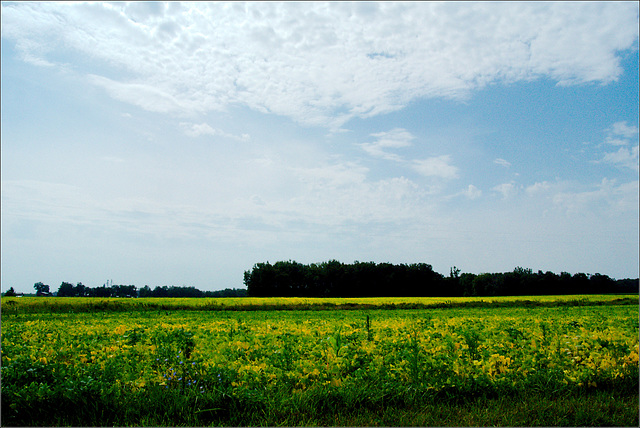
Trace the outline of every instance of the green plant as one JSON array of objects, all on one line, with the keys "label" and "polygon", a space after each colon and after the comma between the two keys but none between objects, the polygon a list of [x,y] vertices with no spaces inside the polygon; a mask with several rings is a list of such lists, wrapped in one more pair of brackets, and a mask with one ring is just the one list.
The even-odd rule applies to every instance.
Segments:
[{"label": "green plant", "polygon": [[333,349],[336,357],[340,356],[340,351],[347,348],[343,345],[341,332],[343,327],[338,327],[335,331],[333,335],[330,336],[326,339],[326,343],[330,346],[329,347]]},{"label": "green plant", "polygon": [[412,382],[416,383],[420,380],[421,376],[420,365],[420,344],[418,336],[418,331],[414,328],[410,334],[410,341],[409,346],[410,350],[409,357],[409,364]]},{"label": "green plant", "polygon": [[480,358],[480,355],[478,349],[480,343],[480,339],[481,339],[479,334],[476,330],[471,328],[472,329],[465,329],[461,331],[461,333],[467,345],[468,349],[469,356],[471,360],[476,360]]}]

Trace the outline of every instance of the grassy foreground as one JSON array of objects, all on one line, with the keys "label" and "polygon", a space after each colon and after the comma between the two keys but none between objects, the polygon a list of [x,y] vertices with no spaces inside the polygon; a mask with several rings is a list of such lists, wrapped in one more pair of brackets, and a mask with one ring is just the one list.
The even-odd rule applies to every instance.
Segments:
[{"label": "grassy foreground", "polygon": [[323,302],[352,310],[256,310],[225,310],[181,309],[185,299],[163,299],[164,309],[131,306],[141,299],[122,300],[118,309],[96,310],[87,299],[53,299],[22,299],[14,305],[2,298],[1,426],[638,426],[638,296],[556,296],[484,300],[432,300],[418,309],[396,310],[407,302],[371,299],[353,308],[350,301]]},{"label": "grassy foreground", "polygon": [[246,395],[229,397],[225,400],[208,395],[196,398],[159,390],[150,390],[123,398],[93,395],[59,394],[53,402],[34,401],[28,415],[3,417],[1,426],[276,426],[574,426],[602,426],[631,427],[638,426],[638,394],[630,389],[566,393],[552,396],[545,393],[514,393],[500,396],[478,393],[469,396],[431,397],[396,397],[378,401],[363,401],[363,392],[346,389],[324,388],[302,395]]}]

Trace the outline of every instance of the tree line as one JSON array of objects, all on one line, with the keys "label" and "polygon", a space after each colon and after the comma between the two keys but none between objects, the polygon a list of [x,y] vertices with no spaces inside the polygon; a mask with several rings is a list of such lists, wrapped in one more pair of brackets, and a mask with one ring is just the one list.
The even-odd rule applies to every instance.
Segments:
[{"label": "tree line", "polygon": [[268,262],[255,264],[251,270],[244,273],[244,282],[250,297],[437,297],[527,295],[595,294],[620,293],[639,293],[639,279],[613,279],[606,275],[577,273],[573,275],[566,272],[559,274],[516,267],[513,271],[503,273],[461,274],[458,268],[452,267],[447,277],[433,270],[431,265],[425,263],[403,264],[360,262],[345,264],[336,260],[306,265],[293,261],[280,261],[272,264]]},{"label": "tree line", "polygon": [[[639,293],[639,279],[613,279],[606,275],[578,273],[572,275],[566,272],[558,274],[516,267],[512,272],[475,274],[462,272],[454,266],[447,277],[434,271],[431,265],[425,263],[401,264],[358,262],[347,264],[334,260],[306,265],[291,260],[255,264],[251,270],[243,272],[246,289],[227,289],[215,291],[202,291],[192,286],[157,286],[153,289],[147,285],[141,288],[131,285],[104,284],[100,287],[85,286],[80,282],[75,285],[64,281],[55,293],[50,291],[50,286],[39,282],[33,285],[37,296],[80,297],[111,297],[134,298],[161,297],[320,297],[435,297],[580,294]],[[16,296],[12,286],[4,295]]]},{"label": "tree line", "polygon": [[[56,292],[51,292],[49,285],[39,282],[34,284],[34,288],[37,296],[78,297],[110,297],[133,298],[162,297],[243,297],[247,296],[247,290],[243,289],[227,288],[223,290],[211,291],[202,291],[192,286],[157,286],[152,289],[147,285],[139,289],[134,285],[108,285],[104,284],[100,287],[93,287],[85,286],[80,282],[75,285],[68,282],[63,282]],[[17,296],[12,286],[8,291],[3,294],[6,296]]]}]

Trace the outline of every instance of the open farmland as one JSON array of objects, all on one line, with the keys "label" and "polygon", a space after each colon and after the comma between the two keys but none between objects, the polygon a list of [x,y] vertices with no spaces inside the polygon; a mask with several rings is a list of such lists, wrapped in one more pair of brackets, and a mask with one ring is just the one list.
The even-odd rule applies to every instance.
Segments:
[{"label": "open farmland", "polygon": [[[188,425],[404,425],[524,425],[597,425],[638,426],[638,296],[551,296],[547,297],[360,299],[139,299],[27,298],[2,299],[2,424],[23,426]],[[350,310],[328,310],[331,306]]]},{"label": "open farmland", "polygon": [[564,295],[542,296],[503,296],[481,297],[386,297],[336,298],[283,297],[221,298],[143,298],[139,299],[76,297],[2,298],[2,310],[6,313],[49,312],[78,312],[184,310],[221,311],[284,310],[376,309],[421,309],[487,307],[542,306],[550,307],[563,306],[618,305],[639,304],[639,295],[609,295]]}]

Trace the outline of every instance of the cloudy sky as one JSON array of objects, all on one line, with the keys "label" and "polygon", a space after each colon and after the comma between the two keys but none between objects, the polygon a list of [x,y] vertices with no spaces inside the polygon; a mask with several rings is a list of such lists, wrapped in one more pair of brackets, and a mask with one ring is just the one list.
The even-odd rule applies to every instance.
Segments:
[{"label": "cloudy sky", "polygon": [[287,260],[309,263],[329,260],[404,263],[426,262],[447,276],[452,265],[471,273],[512,271],[517,265],[537,271],[600,273],[616,278],[638,277],[638,113],[638,2],[294,3],[64,3],[2,2],[1,89],[1,290],[33,291],[33,283],[43,281],[55,291],[62,281],[97,287],[111,279],[117,284],[194,286],[204,291],[243,286],[243,272],[259,262]]}]

